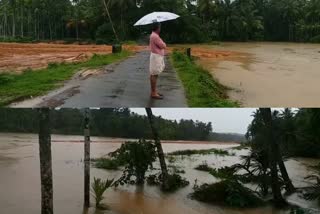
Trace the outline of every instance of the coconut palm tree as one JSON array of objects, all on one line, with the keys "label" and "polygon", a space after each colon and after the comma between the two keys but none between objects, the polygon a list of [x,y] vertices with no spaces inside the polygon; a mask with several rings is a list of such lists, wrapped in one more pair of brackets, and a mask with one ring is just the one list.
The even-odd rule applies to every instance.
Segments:
[{"label": "coconut palm tree", "polygon": [[106,11],[107,15],[111,25],[114,35],[118,43],[120,41],[116,31],[114,27],[114,26],[110,13],[109,8],[111,1],[112,0],[107,0],[107,3],[106,0],[102,0],[102,2]]},{"label": "coconut palm tree", "polygon": [[276,140],[274,133],[273,123],[271,109],[269,108],[260,108],[260,110],[264,124],[266,134],[265,138],[268,140],[269,146],[269,157],[270,161],[271,177],[271,184],[274,201],[275,204],[280,207],[286,204],[287,204],[283,197],[282,197],[280,185],[278,175],[277,162],[278,164],[278,155],[279,153]]},{"label": "coconut palm tree", "polygon": [[167,180],[168,182],[168,172],[166,164],[163,150],[161,145],[161,141],[160,141],[158,132],[154,124],[154,117],[151,108],[146,108],[146,110],[148,118],[152,132],[157,150],[158,156],[160,163],[162,174],[163,183],[162,184],[165,189],[167,189],[168,185]]},{"label": "coconut palm tree", "polygon": [[111,0],[111,6],[114,6],[118,9],[116,10],[120,10],[120,23],[123,35],[123,38],[125,38],[125,36],[127,29],[125,26],[124,18],[124,14],[128,12],[129,8],[136,6],[137,3],[136,0]]},{"label": "coconut palm tree", "polygon": [[233,1],[229,0],[216,0],[215,2],[217,6],[217,12],[219,25],[219,29],[223,30],[222,31],[221,34],[221,38],[224,39],[228,39],[229,36],[230,38],[230,33],[232,28],[232,24],[235,19],[239,18],[235,16],[234,10],[234,6]]},{"label": "coconut palm tree", "polygon": [[51,145],[51,140],[50,117],[50,111],[47,107],[39,110],[39,147],[40,161],[41,183],[41,214],[53,214],[53,189],[52,172],[52,168]]},{"label": "coconut palm tree", "polygon": [[204,20],[205,21],[211,18],[212,15],[214,11],[215,5],[213,0],[198,0],[197,3],[199,11],[199,15],[200,14],[203,16]]}]

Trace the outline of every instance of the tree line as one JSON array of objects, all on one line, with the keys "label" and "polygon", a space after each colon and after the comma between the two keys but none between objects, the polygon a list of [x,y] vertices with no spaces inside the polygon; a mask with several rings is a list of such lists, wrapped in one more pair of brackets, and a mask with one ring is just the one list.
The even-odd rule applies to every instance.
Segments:
[{"label": "tree line", "polygon": [[0,0],[0,37],[4,39],[9,38],[18,38],[28,40],[54,40],[63,39],[90,40],[100,43],[110,43],[128,40],[139,40],[149,33],[149,28],[139,28],[133,27],[134,23],[145,14],[155,11],[167,11],[177,13],[182,17],[177,20],[165,23],[163,34],[166,41],[173,43],[193,43],[220,40],[244,41],[253,40],[309,42],[320,42],[320,0],[314,0],[70,0]]},{"label": "tree line", "polygon": [[[280,111],[276,110],[272,112],[272,116],[275,139],[276,140],[282,154],[286,157],[298,156],[301,157],[311,157],[320,158],[320,109],[300,109],[296,111],[287,108],[287,109]],[[262,114],[260,110],[258,110],[253,114],[254,118],[248,129],[246,136],[253,149],[256,149],[260,151],[267,147],[270,142],[267,141]]]},{"label": "tree line", "polygon": [[[91,135],[98,136],[102,136],[141,139],[139,138],[152,139],[152,133],[146,116],[136,114],[126,108],[116,109],[91,109],[90,111]],[[183,120],[177,121],[164,119],[160,116],[155,118],[155,122],[157,125],[161,139],[170,140],[208,140],[208,136],[212,131],[212,124],[198,121],[188,120]],[[0,132],[10,132],[33,133],[38,133],[38,114],[36,109],[20,109],[2,108],[0,111]],[[74,109],[62,109],[58,110],[51,110],[51,127],[52,133],[56,134],[83,135],[84,114],[84,110]]]}]

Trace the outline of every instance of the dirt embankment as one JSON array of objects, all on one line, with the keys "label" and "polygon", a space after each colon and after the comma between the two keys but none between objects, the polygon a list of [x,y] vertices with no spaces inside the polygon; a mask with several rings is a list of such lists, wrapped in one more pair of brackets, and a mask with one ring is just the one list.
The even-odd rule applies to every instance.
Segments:
[{"label": "dirt embankment", "polygon": [[[32,44],[10,43],[0,43],[0,72],[12,72],[19,73],[28,68],[37,69],[45,68],[49,63],[76,62],[88,60],[93,54],[108,54],[112,52],[112,47],[107,45],[80,45],[74,44],[44,43]],[[231,51],[218,51],[201,47],[196,47],[192,46],[192,55],[201,58],[224,58],[238,54]],[[135,52],[145,50],[149,50],[147,46],[128,45],[124,45],[123,49]],[[182,46],[173,46],[168,48],[168,53],[171,53],[174,48],[182,48]]]},{"label": "dirt embankment", "polygon": [[[9,43],[0,43],[0,72],[12,72],[19,73],[24,70],[29,68],[34,69],[38,69],[45,68],[49,63],[74,62],[84,61],[89,59],[93,54],[108,54],[112,52],[112,47],[107,45],[77,45],[73,44],[69,45],[63,44],[51,44],[45,43],[31,44]],[[125,45],[124,49],[135,52],[146,49],[148,47],[140,46],[131,46]]]}]

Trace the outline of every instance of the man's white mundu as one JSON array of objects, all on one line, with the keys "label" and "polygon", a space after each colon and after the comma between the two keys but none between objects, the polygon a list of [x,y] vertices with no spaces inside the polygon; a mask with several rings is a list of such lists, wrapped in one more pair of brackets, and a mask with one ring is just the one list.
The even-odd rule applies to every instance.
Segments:
[{"label": "man's white mundu", "polygon": [[152,53],[151,52],[150,59],[150,74],[153,75],[158,75],[162,73],[165,67],[164,56],[158,54]]}]

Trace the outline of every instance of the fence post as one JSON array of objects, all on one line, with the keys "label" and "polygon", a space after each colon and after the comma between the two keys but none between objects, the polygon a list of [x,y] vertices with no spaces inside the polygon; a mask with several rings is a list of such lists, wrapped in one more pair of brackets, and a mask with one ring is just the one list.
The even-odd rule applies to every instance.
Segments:
[{"label": "fence post", "polygon": [[186,51],[187,56],[190,58],[191,58],[191,48],[187,48]]}]

